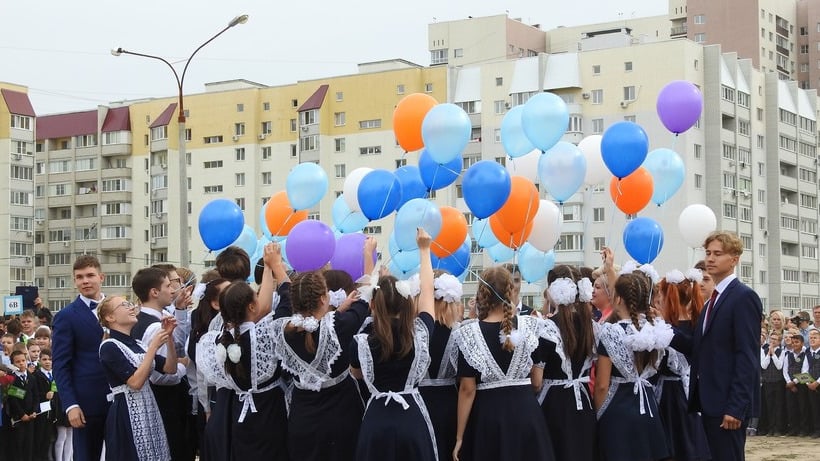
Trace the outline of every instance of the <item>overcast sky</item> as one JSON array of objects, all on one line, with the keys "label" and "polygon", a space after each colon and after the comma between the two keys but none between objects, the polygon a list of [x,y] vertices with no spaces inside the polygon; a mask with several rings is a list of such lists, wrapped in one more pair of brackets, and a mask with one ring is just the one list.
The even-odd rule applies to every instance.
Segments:
[{"label": "overcast sky", "polygon": [[34,109],[39,115],[88,109],[113,101],[174,95],[177,89],[170,70],[161,63],[132,56],[112,57],[109,49],[118,47],[182,61],[200,44],[221,29],[236,15],[249,14],[249,22],[230,30],[202,50],[191,62],[185,84],[185,94],[202,92],[206,82],[243,78],[268,85],[280,85],[308,79],[355,73],[357,63],[394,58],[401,58],[428,66],[427,25],[432,22],[507,13],[529,24],[541,23],[542,29],[665,14],[668,8],[665,0],[419,0],[413,1],[391,0],[294,0],[138,0],[129,2],[97,0],[57,0],[19,1],[3,0],[0,34],[0,80],[28,86]]}]

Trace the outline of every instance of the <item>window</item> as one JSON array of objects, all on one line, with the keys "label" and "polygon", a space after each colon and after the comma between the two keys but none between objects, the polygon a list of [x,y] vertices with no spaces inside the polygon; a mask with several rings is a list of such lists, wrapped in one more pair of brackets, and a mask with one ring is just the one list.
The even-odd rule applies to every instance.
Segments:
[{"label": "window", "polygon": [[75,160],[75,171],[88,171],[96,169],[96,158],[81,158]]},{"label": "window", "polygon": [[15,165],[11,165],[11,172],[10,176],[12,179],[25,180],[29,181],[33,180],[33,168]]},{"label": "window", "polygon": [[624,68],[626,72],[631,72],[633,69],[633,63],[630,61],[628,61],[624,63]]},{"label": "window", "polygon": [[722,155],[723,159],[733,160],[737,159],[736,158],[736,147],[732,145],[727,144],[723,144]]},{"label": "window", "polygon": [[130,287],[130,274],[119,274],[115,273],[111,274],[106,272],[103,287]]},{"label": "window", "polygon": [[127,179],[109,179],[102,181],[102,191],[106,192],[131,191],[131,181]]},{"label": "window", "polygon": [[737,206],[731,203],[724,203],[723,208],[723,216],[727,218],[736,219],[737,217]]},{"label": "window", "polygon": [[336,92],[336,101],[339,102],[343,101],[344,100],[344,96],[343,92],[339,91],[340,92]]},{"label": "window", "polygon": [[49,277],[48,282],[49,288],[56,289],[60,289],[69,287],[69,283],[68,281],[69,277],[65,276],[58,276],[56,277]]},{"label": "window", "polygon": [[570,234],[562,234],[559,239],[556,246],[555,251],[578,251],[583,250],[583,234],[578,234],[572,233]]},{"label": "window", "polygon": [[812,183],[817,183],[817,174],[815,170],[811,170],[800,167],[799,170],[799,180],[806,181]]},{"label": "window", "polygon": [[223,161],[221,160],[218,160],[214,161],[208,161],[204,162],[204,168],[207,169],[215,168],[219,168],[223,167]]},{"label": "window", "polygon": [[463,48],[458,48],[454,49],[454,58],[459,58],[463,57]]},{"label": "window", "polygon": [[153,175],[151,178],[151,189],[153,190],[164,189],[168,187],[168,176],[164,174],[159,175]]},{"label": "window", "polygon": [[210,186],[204,186],[204,193],[209,194],[217,193],[221,193],[223,190],[223,186],[221,185],[212,185]]},{"label": "window", "polygon": [[398,84],[396,88],[396,91],[398,95],[403,95],[405,92],[405,85],[403,84]]},{"label": "window", "polygon": [[758,202],[762,204],[766,203],[766,191],[764,190],[758,190],[758,194],[757,192],[758,198]]},{"label": "window", "polygon": [[780,121],[789,125],[796,126],[797,124],[797,114],[791,112],[784,109],[779,109],[779,119]]},{"label": "window", "polygon": [[362,129],[370,129],[381,128],[381,119],[373,119],[369,120],[363,120],[359,122],[359,128]]},{"label": "window", "polygon": [[501,141],[501,130],[499,129],[494,129],[494,142],[496,143],[500,143]]},{"label": "window", "polygon": [[565,205],[563,208],[563,222],[582,221],[581,205]]},{"label": "window", "polygon": [[264,102],[263,101],[262,106],[263,111],[269,111],[270,109],[270,102]]},{"label": "window", "polygon": [[17,216],[12,216],[10,222],[10,230],[18,230],[25,231],[33,229],[32,224],[33,219],[29,217]]},{"label": "window", "polygon": [[594,237],[593,240],[594,246],[594,250],[597,251],[602,251],[606,245],[605,242],[605,238],[603,237]]},{"label": "window", "polygon": [[299,114],[299,121],[301,126],[312,125],[318,123],[318,109],[314,109],[310,110],[304,111]]},{"label": "window", "polygon": [[431,65],[446,64],[448,61],[448,49],[439,49],[435,50],[431,50]]},{"label": "window", "polygon": [[605,220],[605,208],[601,207],[595,207],[597,208],[593,208],[593,221],[596,222],[604,222]]},{"label": "window", "polygon": [[244,161],[245,159],[245,148],[236,148],[235,151],[235,160],[238,161]]},{"label": "window", "polygon": [[317,150],[319,147],[319,135],[311,135],[300,138],[300,151],[308,151]]},{"label": "window", "polygon": [[335,138],[334,141],[334,152],[340,153],[345,151],[345,138]]},{"label": "window", "polygon": [[[101,231],[101,239],[113,239],[126,238],[130,237],[130,227],[122,226],[104,226]],[[106,274],[106,279],[108,278],[108,274]]]},{"label": "window", "polygon": [[699,15],[695,15],[694,18],[694,24],[705,24],[705,15],[701,14]]},{"label": "window", "polygon": [[583,132],[583,127],[582,125],[583,119],[581,115],[572,114],[569,118],[568,129],[567,127],[567,132],[574,133],[579,133]]},{"label": "window", "polygon": [[801,232],[811,234],[817,234],[817,220],[807,218],[803,218],[800,222],[800,228]]},{"label": "window", "polygon": [[381,234],[382,230],[381,226],[368,226],[364,228],[362,232],[367,235],[376,234]]},{"label": "window", "polygon": [[[167,129],[167,125],[163,125],[165,126],[160,126],[151,128],[151,140],[154,141],[166,139],[168,138]],[[78,147],[80,141],[78,136]]]},{"label": "window", "polygon": [[204,137],[203,139],[203,143],[205,144],[218,143],[222,143],[223,141],[223,136],[219,135],[218,136],[214,136]]},{"label": "window", "polygon": [[745,136],[750,136],[750,122],[745,120],[738,120],[738,133]]},{"label": "window", "polygon": [[289,120],[290,127],[290,131],[292,132],[296,132],[297,130],[297,125],[296,120],[295,118]]},{"label": "window", "polygon": [[814,195],[804,193],[800,193],[800,206],[808,208],[817,208],[817,197]]},{"label": "window", "polygon": [[596,89],[591,91],[591,94],[592,104],[602,104],[603,102],[603,90],[601,89]]},{"label": "window", "polygon": [[407,159],[405,158],[395,159],[395,168],[397,169],[403,167],[407,165]]},{"label": "window", "polygon": [[10,123],[11,128],[15,128],[25,130],[32,130],[32,117],[20,115],[12,114],[11,117],[11,125]]},{"label": "window", "polygon": [[235,176],[235,182],[236,186],[244,186],[245,184],[245,173],[236,173]]},{"label": "window", "polygon": [[700,189],[703,188],[703,176],[700,174],[694,174],[694,185],[696,189]]},{"label": "window", "polygon": [[359,152],[360,150],[360,155],[376,155],[381,154],[381,146],[370,146],[366,147],[360,147]]},{"label": "window", "polygon": [[723,179],[722,183],[724,188],[734,190],[737,188],[737,176],[731,173],[723,173]]},{"label": "window", "polygon": [[593,119],[591,120],[592,126],[592,130],[593,134],[602,134],[604,130],[604,122],[602,118],[596,118],[598,119]]},{"label": "window", "polygon": [[704,33],[696,33],[694,36],[694,38],[695,42],[699,43],[703,43],[706,42],[706,34]]},{"label": "window", "polygon": [[694,144],[694,155],[695,159],[700,159],[702,158],[702,154],[703,146],[699,144]]},{"label": "window", "polygon": [[262,175],[262,184],[265,185],[271,185],[272,183],[272,177],[271,172],[263,172]]},{"label": "window", "polygon": [[335,166],[334,164],[335,172],[335,177],[338,178],[342,178],[346,177],[346,165],[344,164],[336,164]]},{"label": "window", "polygon": [[601,65],[593,65],[592,67],[592,71],[593,75],[600,75],[601,71]]},{"label": "window", "polygon": [[496,86],[502,86],[503,84],[503,77],[496,77],[495,80]]},{"label": "window", "polygon": [[185,140],[187,141],[191,141],[192,139],[192,129],[190,128],[186,128],[185,131]]},{"label": "window", "polygon": [[344,112],[338,112],[334,113],[334,125],[337,126],[344,126],[346,122],[346,113]]},{"label": "window", "polygon": [[244,110],[244,104],[240,103],[236,104],[236,111],[239,112],[243,112]]},{"label": "window", "polygon": [[481,159],[480,155],[471,155],[467,156],[462,157],[462,169],[465,170],[469,168],[476,163],[481,160]]},{"label": "window", "polygon": [[781,215],[781,227],[785,229],[798,230],[799,223],[799,219],[797,217],[786,215]]},{"label": "window", "polygon": [[239,207],[243,212],[245,209],[245,197],[235,198],[235,202]]},{"label": "window", "polygon": [[783,281],[790,282],[798,282],[799,280],[799,271],[795,269],[791,269],[783,268],[782,271],[783,277]]},{"label": "window", "polygon": [[51,267],[51,265],[69,265],[73,264],[73,260],[70,253],[52,253],[48,255],[48,263]]},{"label": "window", "polygon": [[[752,215],[751,208],[746,206],[740,206],[739,208],[740,214],[739,219],[742,221],[747,222],[751,222],[752,220]],[[748,248],[750,247],[745,247]]]},{"label": "window", "polygon": [[261,124],[261,133],[264,134],[271,134],[272,132],[272,122],[270,121],[263,121]]},{"label": "window", "polygon": [[240,122],[241,123],[235,123],[234,126],[234,135],[237,136],[241,136],[245,134],[245,124]]},{"label": "window", "polygon": [[503,114],[507,111],[506,107],[507,103],[505,100],[495,100],[494,103],[494,113],[497,115]]},{"label": "window", "polygon": [[272,148],[269,146],[267,146],[262,148],[262,160],[270,160],[272,157]]},{"label": "window", "polygon": [[295,144],[291,144],[290,147],[290,157],[292,158],[296,158],[297,156],[297,145]]},{"label": "window", "polygon": [[730,102],[734,102],[735,98],[735,91],[734,89],[724,85],[722,85],[721,88],[721,95],[722,99]]},{"label": "window", "polygon": [[426,93],[430,93],[433,92],[433,83],[425,83],[425,91]]},{"label": "window", "polygon": [[476,114],[481,112],[481,101],[466,101],[464,102],[456,103],[456,105],[462,108],[466,113],[471,114]]},{"label": "window", "polygon": [[10,244],[10,256],[27,256],[33,254],[33,245],[24,243],[12,242]]}]

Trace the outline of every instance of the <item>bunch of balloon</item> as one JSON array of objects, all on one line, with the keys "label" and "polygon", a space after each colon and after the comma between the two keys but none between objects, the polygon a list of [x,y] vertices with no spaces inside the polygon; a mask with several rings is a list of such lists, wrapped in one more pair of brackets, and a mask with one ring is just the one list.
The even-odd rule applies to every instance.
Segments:
[{"label": "bunch of balloon", "polygon": [[398,209],[408,201],[415,198],[425,198],[427,194],[427,188],[422,179],[419,167],[414,165],[407,165],[399,168],[393,173],[398,180],[402,190],[401,198],[396,208]]},{"label": "bunch of balloon", "polygon": [[210,251],[215,251],[220,250],[228,246],[239,238],[242,233],[245,226],[244,216],[240,208],[234,201],[226,199],[215,199],[205,205],[200,212],[198,220],[198,229],[202,240],[206,248]]},{"label": "bunch of balloon", "polygon": [[647,264],[655,260],[663,247],[664,241],[664,233],[659,223],[651,218],[645,217],[641,217],[631,220],[626,226],[623,233],[623,243],[628,254],[640,264]]},{"label": "bunch of balloon", "polygon": [[519,158],[531,152],[535,147],[524,131],[522,123],[522,117],[525,105],[518,105],[509,110],[504,116],[502,120],[500,132],[502,145],[505,151],[510,158]]},{"label": "bunch of balloon", "polygon": [[297,271],[301,272],[322,269],[332,258],[335,251],[336,241],[333,231],[323,222],[316,220],[305,220],[294,226],[285,243],[285,252],[290,265]]},{"label": "bunch of balloon", "polygon": [[517,249],[529,238],[533,225],[533,221],[538,211],[540,204],[538,191],[533,183],[524,177],[515,176],[511,177],[511,186],[509,195],[503,206],[490,217],[489,221],[492,230],[499,242],[513,249]]},{"label": "bunch of balloon", "polygon": [[402,98],[397,105],[394,111],[393,118],[393,128],[396,139],[400,146],[407,152],[415,151],[420,149],[424,146],[424,142],[422,138],[422,124],[426,115],[438,102],[432,97],[423,93],[413,93]]},{"label": "bunch of balloon", "polygon": [[700,117],[703,106],[703,97],[699,89],[692,82],[678,80],[668,83],[659,93],[656,104],[656,110],[663,125],[676,136],[692,127]]},{"label": "bunch of balloon", "polygon": [[623,121],[611,125],[603,134],[600,147],[602,159],[611,173],[619,180],[624,178],[639,168],[646,158],[648,151],[648,138],[643,128],[633,122]]},{"label": "bunch of balloon", "polygon": [[[330,261],[330,265],[332,269],[341,270],[349,274],[354,281],[360,279],[364,274],[364,267],[365,263],[364,246],[367,236],[361,233],[344,234],[336,240],[334,252]],[[375,265],[377,258],[377,254],[375,250],[368,256]]]},{"label": "bunch of balloon", "polygon": [[684,209],[680,214],[678,223],[680,233],[684,241],[689,247],[696,248],[702,247],[708,235],[715,231],[717,227],[717,220],[715,214],[712,209],[702,204],[691,204]]},{"label": "bunch of balloon", "polygon": [[534,248],[543,252],[548,252],[553,249],[560,237],[563,220],[562,214],[556,204],[551,201],[542,199],[537,212],[533,220],[533,227],[528,242]]},{"label": "bunch of balloon", "polygon": [[310,162],[305,162],[294,167],[289,173],[286,179],[286,190],[288,199],[291,206],[294,210],[306,210],[318,204],[327,192],[328,188],[328,178],[326,173],[318,164]]},{"label": "bunch of balloon", "polygon": [[307,219],[308,214],[307,210],[296,210],[292,208],[289,202],[286,191],[280,191],[273,194],[265,206],[265,221],[268,230],[274,240],[278,237],[284,237],[288,235],[295,225]]},{"label": "bunch of balloon", "polygon": [[478,245],[482,248],[488,248],[500,243],[492,231],[488,218],[482,219],[478,218],[474,218],[471,228],[473,237]]}]

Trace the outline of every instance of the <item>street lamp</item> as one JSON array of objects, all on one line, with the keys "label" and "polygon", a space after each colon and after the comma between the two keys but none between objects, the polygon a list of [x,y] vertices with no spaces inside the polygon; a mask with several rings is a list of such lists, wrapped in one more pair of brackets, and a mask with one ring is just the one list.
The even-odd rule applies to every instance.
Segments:
[{"label": "street lamp", "polygon": [[167,60],[162,57],[125,50],[121,47],[111,50],[112,56],[119,56],[123,54],[138,56],[158,60],[167,65],[171,70],[176,80],[178,91],[178,124],[179,128],[178,139],[179,156],[178,160],[179,174],[179,229],[180,267],[188,267],[190,263],[189,256],[188,209],[187,210],[188,199],[186,140],[185,126],[186,118],[184,110],[184,102],[183,91],[184,79],[189,65],[194,56],[204,47],[229,29],[237,25],[246,23],[249,15],[240,15],[231,20],[228,25],[198,47],[186,60],[181,76],[177,72],[173,65]]}]

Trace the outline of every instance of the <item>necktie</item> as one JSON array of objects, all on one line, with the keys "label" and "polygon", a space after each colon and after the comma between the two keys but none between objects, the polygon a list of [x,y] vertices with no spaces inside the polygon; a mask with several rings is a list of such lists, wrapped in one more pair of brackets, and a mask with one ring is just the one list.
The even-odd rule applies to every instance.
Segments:
[{"label": "necktie", "polygon": [[95,310],[98,306],[98,303],[95,301],[91,300],[89,304],[89,306],[91,310]]},{"label": "necktie", "polygon": [[713,291],[707,304],[706,311],[704,318],[703,327],[703,332],[705,332],[707,328],[712,313],[711,311],[713,308],[717,298],[718,294],[718,290],[713,290]]}]

